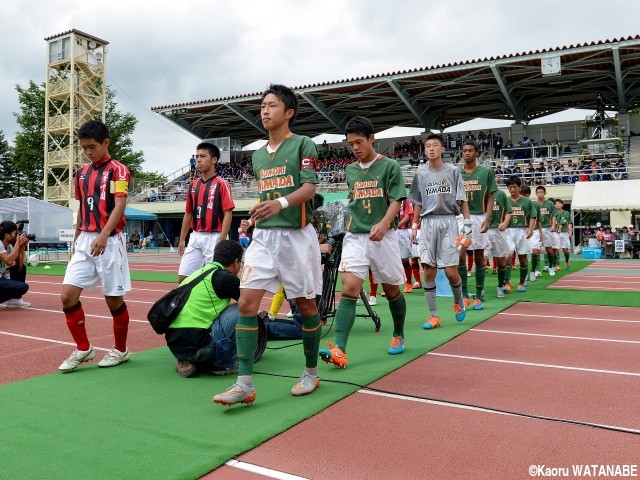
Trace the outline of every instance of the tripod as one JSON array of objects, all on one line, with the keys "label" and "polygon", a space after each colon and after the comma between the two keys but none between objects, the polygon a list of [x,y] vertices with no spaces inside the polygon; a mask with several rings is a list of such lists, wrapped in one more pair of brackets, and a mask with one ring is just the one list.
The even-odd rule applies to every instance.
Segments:
[{"label": "tripod", "polygon": [[[325,257],[323,277],[322,294],[318,304],[318,308],[321,322],[325,325],[328,317],[334,318],[336,313],[335,305],[336,287],[338,276],[338,269],[341,258],[344,233],[338,236],[329,238],[329,242],[332,246],[332,253]],[[375,332],[379,332],[381,327],[380,319],[378,315],[370,306],[363,290],[360,290],[360,296],[367,312],[366,314],[356,314],[357,317],[371,318],[375,326]]]}]

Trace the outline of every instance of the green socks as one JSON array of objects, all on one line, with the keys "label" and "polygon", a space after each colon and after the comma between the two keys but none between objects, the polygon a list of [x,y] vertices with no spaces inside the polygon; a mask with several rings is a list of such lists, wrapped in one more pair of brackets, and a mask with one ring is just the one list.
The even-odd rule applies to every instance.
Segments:
[{"label": "green socks", "polygon": [[342,351],[346,353],[346,348],[348,337],[355,321],[356,305],[357,297],[352,297],[347,295],[343,295],[338,305],[335,318],[336,324],[336,339],[335,344],[339,346]]},{"label": "green socks", "polygon": [[303,318],[302,339],[307,368],[315,368],[317,364],[320,340],[322,332],[321,324],[319,314],[317,313],[309,318]]},{"label": "green socks", "polygon": [[252,375],[253,371],[254,357],[258,336],[258,321],[256,316],[240,316],[236,328],[236,342],[239,367],[239,375]]},{"label": "green socks", "polygon": [[406,313],[406,300],[403,294],[401,292],[398,297],[394,299],[389,299],[389,309],[392,316],[394,327],[393,332],[393,336],[400,336],[404,338],[404,325]]}]

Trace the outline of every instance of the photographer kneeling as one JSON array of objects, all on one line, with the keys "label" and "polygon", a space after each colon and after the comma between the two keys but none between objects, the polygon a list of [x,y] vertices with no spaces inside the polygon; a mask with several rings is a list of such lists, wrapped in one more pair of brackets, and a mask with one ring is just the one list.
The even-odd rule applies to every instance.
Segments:
[{"label": "photographer kneeling", "polygon": [[[206,276],[193,288],[185,305],[169,327],[165,335],[167,345],[177,360],[176,371],[182,377],[193,377],[200,371],[209,371],[216,375],[225,375],[237,372],[237,360],[235,338],[235,330],[238,320],[238,303],[230,304],[231,299],[238,300],[240,292],[240,282],[238,276],[242,266],[243,249],[239,243],[226,239],[216,245],[212,262],[188,276],[181,284],[185,285],[193,281],[205,271],[210,270],[211,274]],[[261,339],[256,350],[256,358],[260,357],[266,345],[266,333],[260,321],[260,333]]]},{"label": "photographer kneeling", "polygon": [[22,300],[22,296],[28,291],[29,287],[25,282],[26,276],[26,268],[24,264],[24,258],[25,248],[29,241],[24,233],[18,234],[18,228],[15,222],[8,221],[2,221],[0,226],[0,303],[4,303],[7,308],[30,307],[31,303]]}]

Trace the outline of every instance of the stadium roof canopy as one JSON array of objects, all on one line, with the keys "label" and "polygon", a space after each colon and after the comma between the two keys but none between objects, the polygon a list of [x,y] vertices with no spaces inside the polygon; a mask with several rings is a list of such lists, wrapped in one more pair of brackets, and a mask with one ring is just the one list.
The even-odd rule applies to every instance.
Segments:
[{"label": "stadium roof canopy", "polygon": [[[302,86],[293,88],[301,101],[294,129],[312,137],[324,133],[342,134],[345,124],[352,115],[362,114],[371,119],[378,131],[395,126],[416,127],[441,130],[476,118],[489,118],[525,122],[571,108],[595,109],[597,93],[604,95],[606,110],[624,112],[640,106],[640,34],[636,36],[455,63]],[[260,120],[259,102],[261,92],[242,95],[152,107],[155,111],[200,138],[230,137],[244,145],[268,135]],[[547,64],[554,70],[554,57],[560,57],[560,73],[543,73],[542,65]]]}]

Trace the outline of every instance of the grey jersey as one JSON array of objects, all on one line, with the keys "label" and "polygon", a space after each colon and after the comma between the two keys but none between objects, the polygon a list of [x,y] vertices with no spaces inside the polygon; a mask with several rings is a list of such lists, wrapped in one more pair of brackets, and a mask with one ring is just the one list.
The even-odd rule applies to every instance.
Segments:
[{"label": "grey jersey", "polygon": [[460,213],[459,201],[466,201],[466,193],[464,189],[464,183],[459,169],[451,164],[445,162],[439,169],[432,169],[428,163],[419,166],[417,173],[414,177],[410,191],[409,198],[413,203],[422,207],[420,217],[422,218],[428,215],[456,215]]}]

